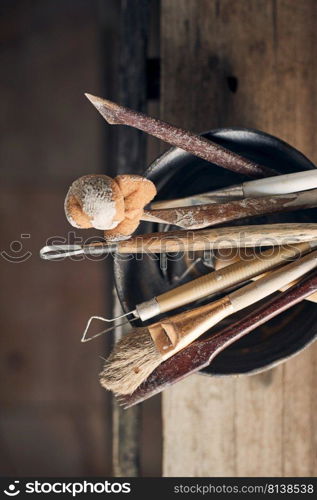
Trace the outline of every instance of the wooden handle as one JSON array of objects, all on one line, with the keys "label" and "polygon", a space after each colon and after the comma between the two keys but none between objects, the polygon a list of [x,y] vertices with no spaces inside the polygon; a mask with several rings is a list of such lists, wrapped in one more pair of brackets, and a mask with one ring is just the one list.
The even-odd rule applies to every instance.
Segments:
[{"label": "wooden handle", "polygon": [[253,259],[245,262],[241,260],[229,266],[224,269],[212,272],[198,278],[175,288],[156,297],[161,313],[166,312],[212,294],[217,293],[241,282],[248,280],[273,268],[285,261],[293,259],[299,255],[303,255],[311,250],[311,243],[302,243],[295,245],[290,245],[284,248],[278,247],[253,255]]},{"label": "wooden handle", "polygon": [[264,177],[276,175],[275,171],[267,167],[262,166],[227,149],[212,141],[183,129],[176,127],[157,119],[152,118],[144,114],[132,110],[105,99],[88,94],[84,94],[92,103],[108,123],[128,125],[138,129],[158,138],[172,145],[180,148],[207,161],[214,163],[220,166],[238,173],[253,177]]},{"label": "wooden handle", "polygon": [[199,229],[222,223],[249,217],[262,215],[279,212],[285,212],[295,210],[311,208],[317,206],[317,189],[304,192],[287,194],[268,197],[250,198],[218,204],[197,205],[193,207],[183,207],[148,211],[147,214],[152,217],[152,221],[169,223],[187,229]]},{"label": "wooden handle", "polygon": [[150,326],[149,331],[156,346],[164,360],[175,354],[229,315],[250,306],[277,291],[283,286],[309,272],[317,266],[317,250],[298,260],[286,265],[255,282],[245,286],[236,291],[229,294],[223,298],[211,303],[165,319]]},{"label": "wooden handle", "polygon": [[245,308],[273,293],[289,283],[296,280],[316,267],[317,263],[317,251],[315,251],[290,264],[288,264],[253,283],[245,286],[240,289],[229,294],[228,296],[233,306],[235,312]]},{"label": "wooden handle", "polygon": [[144,253],[160,253],[197,251],[226,248],[241,248],[263,246],[272,246],[311,241],[317,239],[317,224],[309,223],[293,223],[289,224],[277,224],[263,225],[241,226],[207,229],[199,231],[177,231],[150,233],[143,235],[136,235],[125,241],[118,242],[116,246],[116,251],[123,254]]},{"label": "wooden handle", "polygon": [[245,197],[242,183],[240,184],[221,189],[177,199],[165,200],[151,202],[151,208],[157,210],[155,209],[160,209],[180,207],[202,205],[209,204],[226,203],[230,201],[241,199]]}]

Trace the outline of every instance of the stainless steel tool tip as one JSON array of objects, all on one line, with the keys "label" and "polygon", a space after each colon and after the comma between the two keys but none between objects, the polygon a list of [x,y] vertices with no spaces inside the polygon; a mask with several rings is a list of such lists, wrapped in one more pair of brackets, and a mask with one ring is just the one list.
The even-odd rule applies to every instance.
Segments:
[{"label": "stainless steel tool tip", "polygon": [[40,257],[45,260],[60,260],[66,257],[70,257],[80,255],[89,255],[93,256],[106,254],[112,251],[116,251],[117,247],[116,244],[106,244],[78,245],[54,245],[44,246],[40,251]]}]

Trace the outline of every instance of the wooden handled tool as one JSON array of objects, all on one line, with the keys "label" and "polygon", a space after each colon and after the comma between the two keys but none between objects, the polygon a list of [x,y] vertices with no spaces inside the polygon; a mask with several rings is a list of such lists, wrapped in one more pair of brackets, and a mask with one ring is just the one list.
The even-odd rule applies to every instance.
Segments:
[{"label": "wooden handled tool", "polygon": [[217,355],[233,343],[268,321],[302,301],[317,291],[317,274],[314,270],[314,273],[304,277],[293,287],[273,298],[238,321],[205,338],[200,338],[157,367],[142,384],[131,395],[120,395],[118,401],[124,408],[128,408],[145,400],[153,396],[173,384],[198,371],[209,365]]},{"label": "wooden handled tool", "polygon": [[172,145],[180,148],[192,154],[222,167],[238,173],[253,177],[265,177],[274,175],[277,173],[270,168],[259,165],[213,142],[193,133],[171,125],[160,120],[152,118],[141,113],[132,110],[105,99],[85,93],[86,96],[109,124],[116,125],[120,124],[131,126],[158,138]]},{"label": "wooden handled tool", "polygon": [[180,207],[214,203],[222,203],[234,200],[249,198],[255,198],[265,196],[272,196],[293,193],[301,191],[310,190],[317,188],[317,169],[283,175],[266,178],[247,182],[221,189],[191,196],[171,200],[155,201],[151,203],[151,208],[156,209]]},{"label": "wooden handled tool", "polygon": [[214,225],[244,218],[281,212],[312,208],[317,206],[317,189],[313,190],[269,197],[251,198],[247,198],[222,204],[199,205],[192,207],[184,207],[145,211],[141,219],[162,223],[166,223],[178,226],[187,229],[199,229]]},{"label": "wooden handled tool", "polygon": [[225,317],[248,307],[261,300],[296,279],[315,268],[317,264],[317,250],[298,260],[286,265],[262,278],[239,289],[212,303],[178,315],[171,320],[167,319],[148,327],[154,343],[164,359],[166,359],[180,350],[212,327]]},{"label": "wooden handled tool", "polygon": [[50,260],[56,260],[78,255],[97,256],[110,253],[129,254],[144,253],[148,254],[155,253],[167,253],[174,252],[178,253],[226,248],[242,248],[262,246],[273,246],[312,241],[317,239],[317,224],[311,223],[292,223],[288,224],[275,224],[227,227],[208,229],[197,231],[175,231],[151,233],[134,236],[127,240],[113,243],[101,242],[84,245],[51,245],[43,247],[40,252],[41,259]]},{"label": "wooden handled tool", "polygon": [[317,247],[317,241],[285,246],[284,248],[278,247],[271,248],[257,255],[251,261],[243,262],[241,260],[223,269],[209,273],[157,296],[149,300],[136,305],[135,309],[118,317],[112,318],[105,318],[98,316],[92,316],[88,321],[81,340],[83,342],[89,341],[114,329],[115,325],[109,327],[88,338],[88,331],[93,320],[99,320],[109,323],[114,323],[120,319],[125,318],[125,323],[139,319],[146,321],[159,315],[195,301],[218,293],[240,283],[248,280],[295,258],[308,252]]},{"label": "wooden handled tool", "polygon": [[150,233],[133,237],[128,240],[117,242],[116,251],[123,254],[130,253],[163,253],[197,251],[225,248],[240,247],[272,246],[311,241],[317,238],[317,224],[311,223],[292,223],[288,224],[275,224],[244,226],[226,227],[210,229],[206,229],[198,231],[171,231],[163,233]]},{"label": "wooden handled tool", "polygon": [[[221,256],[218,251],[215,251],[213,256],[214,258],[214,267],[217,272],[227,267],[231,267],[239,262],[243,262],[247,267],[248,262],[252,262],[254,258],[259,259],[259,252],[254,249],[248,248],[250,249],[241,249],[238,256],[237,254],[231,256],[231,258],[229,254],[224,258],[226,256]],[[310,302],[317,303],[317,293],[314,293],[308,296],[304,299]],[[279,291],[284,291],[293,286],[296,283],[290,283],[284,287]],[[255,280],[262,276],[260,275],[249,279]]]},{"label": "wooden handled tool", "polygon": [[298,260],[286,265],[253,283],[247,285],[210,304],[193,309],[165,319],[147,327],[136,329],[121,339],[106,362],[101,377],[101,384],[106,388],[118,394],[128,394],[133,392],[150,374],[160,364],[181,350],[226,317],[241,310],[270,295],[288,283],[299,278],[313,269],[317,266],[317,250]]},{"label": "wooden handled tool", "polygon": [[128,238],[137,228],[141,220],[174,225],[184,229],[199,229],[243,218],[280,212],[311,208],[317,206],[317,189],[287,194],[244,199],[221,204],[211,204],[151,210],[143,210],[148,202],[153,199],[156,189],[152,182],[140,176],[122,175],[114,179],[105,175],[86,175],[75,180],[70,187],[66,196],[64,205],[66,218],[74,227],[86,229],[92,227],[105,231],[105,238],[114,241]]}]

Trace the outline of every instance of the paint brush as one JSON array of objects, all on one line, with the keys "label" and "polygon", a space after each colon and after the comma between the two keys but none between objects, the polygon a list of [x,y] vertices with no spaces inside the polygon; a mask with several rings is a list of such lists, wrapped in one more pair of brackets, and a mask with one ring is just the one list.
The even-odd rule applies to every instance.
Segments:
[{"label": "paint brush", "polygon": [[151,202],[151,208],[156,209],[180,207],[214,203],[222,203],[234,200],[238,200],[246,198],[255,198],[265,196],[270,196],[281,195],[315,189],[317,188],[317,169],[283,175],[265,178],[246,182],[221,189],[181,198],[168,200],[157,201]]},{"label": "paint brush", "polygon": [[152,118],[144,114],[137,112],[108,100],[86,93],[85,95],[110,125],[118,125],[118,124],[131,126],[158,138],[172,145],[180,148],[207,161],[237,173],[253,177],[266,177],[276,175],[274,170],[258,164],[235,153],[212,141],[188,131],[171,125],[160,120]]},{"label": "paint brush", "polygon": [[274,293],[290,282],[299,278],[316,267],[317,263],[317,250],[293,262],[288,264],[264,277],[237,290],[211,303],[164,319],[147,327],[136,329],[129,333],[119,341],[114,350],[105,363],[100,379],[102,386],[118,394],[130,394],[164,361],[174,355],[228,316],[246,308]]},{"label": "paint brush", "polygon": [[139,254],[168,253],[172,252],[179,253],[227,248],[242,248],[264,246],[273,246],[312,241],[317,239],[317,224],[311,223],[286,223],[284,224],[276,224],[226,227],[199,230],[195,231],[181,231],[157,232],[133,236],[127,240],[115,242],[101,242],[79,245],[62,245],[58,244],[44,246],[40,252],[41,258],[47,260],[56,260],[79,255],[98,256],[111,253],[120,254]]},{"label": "paint brush", "polygon": [[317,274],[315,270],[313,273],[303,277],[300,281],[285,292],[281,293],[234,323],[227,326],[216,333],[203,338],[198,339],[157,367],[141,385],[131,395],[122,395],[118,397],[119,404],[126,408],[133,406],[159,393],[169,386],[206,367],[213,361],[216,356],[229,346],[244,336],[250,333],[263,324],[316,293],[317,289]]}]

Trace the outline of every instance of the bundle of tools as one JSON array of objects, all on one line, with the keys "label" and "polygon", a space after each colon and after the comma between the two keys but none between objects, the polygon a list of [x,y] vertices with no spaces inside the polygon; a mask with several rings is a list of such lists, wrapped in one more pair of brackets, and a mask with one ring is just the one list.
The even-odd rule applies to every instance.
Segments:
[{"label": "bundle of tools", "polygon": [[[132,330],[119,341],[105,363],[100,379],[102,385],[119,396],[126,408],[158,392],[168,385],[206,366],[222,350],[261,324],[302,300],[317,301],[317,223],[283,223],[209,228],[217,225],[252,217],[317,207],[317,169],[278,176],[275,171],[236,154],[202,137],[94,96],[86,95],[109,124],[123,124],[135,127],[226,169],[257,178],[240,184],[183,198],[156,201],[157,188],[151,180],[137,175],[120,175],[114,178],[104,175],[87,175],[74,181],[70,187],[65,200],[65,214],[71,225],[77,228],[94,228],[103,231],[103,241],[84,245],[64,245],[46,246],[40,251],[43,259],[54,260],[79,254],[100,255],[115,252],[120,254],[184,252],[205,250],[212,251],[214,256],[214,270],[139,304],[132,310],[110,320],[94,315],[88,322],[81,341],[87,341],[113,329],[114,325],[88,338],[88,331],[93,320],[97,319],[111,323],[120,318],[130,322],[137,320],[148,323]],[[250,307],[268,297],[269,299],[257,309],[247,313],[244,318],[214,333],[213,327],[232,314]],[[141,221],[177,226],[181,229],[132,236]],[[241,249],[240,258],[230,263],[223,261],[216,252],[228,246]],[[188,308],[177,314],[169,312],[190,304]],[[248,259],[243,259],[243,251],[248,248]],[[196,305],[199,300],[205,300],[203,305]],[[153,322],[154,317],[164,317]]]}]

